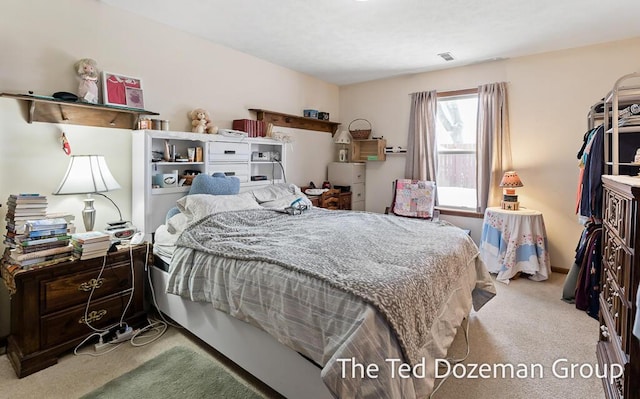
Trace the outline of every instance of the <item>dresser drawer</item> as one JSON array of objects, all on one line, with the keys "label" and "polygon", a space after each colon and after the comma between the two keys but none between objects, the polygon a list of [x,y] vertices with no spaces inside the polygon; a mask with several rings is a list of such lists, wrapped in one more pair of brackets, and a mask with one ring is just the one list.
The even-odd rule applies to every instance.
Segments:
[{"label": "dresser drawer", "polygon": [[603,251],[603,272],[608,273],[605,277],[610,276],[609,279],[614,280],[619,290],[619,294],[627,307],[631,307],[633,288],[627,286],[630,279],[630,275],[632,267],[632,255],[626,247],[620,242],[618,238],[612,235],[610,231],[606,230],[604,234]]},{"label": "dresser drawer", "polygon": [[[87,320],[95,328],[106,327],[118,323],[127,304],[131,293],[128,291],[115,296],[106,298],[93,302],[86,311],[87,316],[85,319],[85,306],[81,305],[72,308],[66,311],[55,313],[45,316],[41,320],[41,342],[44,347],[49,347],[88,335],[94,331],[87,326]],[[133,312],[133,308],[131,305],[125,315],[130,316]]]},{"label": "dresser drawer", "polygon": [[234,176],[238,178],[241,183],[249,181],[249,168],[248,164],[242,163],[210,163],[207,167],[207,173],[212,174],[218,172],[223,173],[227,176]]},{"label": "dresser drawer", "polygon": [[352,202],[363,201],[365,200],[365,184],[363,183],[359,183],[351,185],[352,198]]},{"label": "dresser drawer", "polygon": [[603,213],[604,221],[608,226],[608,230],[620,238],[625,245],[633,249],[632,233],[628,224],[631,217],[631,199],[625,197],[612,190],[605,190],[604,206]]},{"label": "dresser drawer", "polygon": [[329,164],[328,171],[328,178],[333,185],[349,186],[358,183],[365,183],[366,163],[346,163],[334,162]]},{"label": "dresser drawer", "polygon": [[52,280],[45,280],[41,281],[41,314],[45,314],[71,306],[86,303],[93,288],[93,292],[92,299],[94,300],[113,293],[122,291],[131,288],[132,284],[131,267],[129,261],[112,264],[106,267],[98,280],[99,269],[94,269],[91,271],[70,275],[66,277]]},{"label": "dresser drawer", "polygon": [[249,161],[250,156],[249,143],[233,142],[210,142],[208,150],[209,161],[224,161],[222,162],[236,161],[240,162]]}]

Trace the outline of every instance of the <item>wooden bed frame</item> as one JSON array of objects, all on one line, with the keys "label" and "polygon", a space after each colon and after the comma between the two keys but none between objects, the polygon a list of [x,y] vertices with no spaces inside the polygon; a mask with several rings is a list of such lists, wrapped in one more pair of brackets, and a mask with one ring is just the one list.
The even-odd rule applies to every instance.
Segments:
[{"label": "wooden bed frame", "polygon": [[321,379],[321,369],[298,353],[281,344],[264,331],[214,308],[212,304],[207,302],[194,302],[176,295],[166,294],[165,289],[169,277],[168,273],[152,265],[149,269],[155,297],[159,310],[248,372],[287,398],[325,399],[334,398]]}]

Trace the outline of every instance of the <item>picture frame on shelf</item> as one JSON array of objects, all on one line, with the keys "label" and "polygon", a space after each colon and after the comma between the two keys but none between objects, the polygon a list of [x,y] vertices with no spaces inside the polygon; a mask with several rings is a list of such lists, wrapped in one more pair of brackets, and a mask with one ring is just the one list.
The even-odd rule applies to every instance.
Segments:
[{"label": "picture frame on shelf", "polygon": [[103,71],[102,74],[103,101],[104,105],[118,106],[131,108],[144,109],[144,101],[142,83],[141,79],[139,78]]}]

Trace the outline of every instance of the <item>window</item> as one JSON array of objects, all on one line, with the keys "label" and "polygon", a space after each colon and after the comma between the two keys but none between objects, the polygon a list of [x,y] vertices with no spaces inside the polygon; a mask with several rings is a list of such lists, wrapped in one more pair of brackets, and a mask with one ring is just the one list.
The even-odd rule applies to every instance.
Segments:
[{"label": "window", "polygon": [[436,128],[437,158],[436,175],[438,206],[475,210],[477,206],[476,183],[476,129],[478,100],[476,89],[439,94],[437,103]]}]

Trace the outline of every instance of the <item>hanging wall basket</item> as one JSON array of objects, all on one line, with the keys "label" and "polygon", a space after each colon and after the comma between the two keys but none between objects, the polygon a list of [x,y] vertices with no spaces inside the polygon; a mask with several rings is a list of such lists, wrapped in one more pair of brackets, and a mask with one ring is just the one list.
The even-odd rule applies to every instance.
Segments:
[{"label": "hanging wall basket", "polygon": [[[368,120],[364,119],[356,119],[351,121],[348,128],[351,135],[353,139],[357,140],[361,140],[368,139],[372,131],[372,125]],[[367,128],[362,128],[352,129],[353,123],[359,121],[366,122]],[[355,125],[363,125],[363,123],[359,123]]]}]

